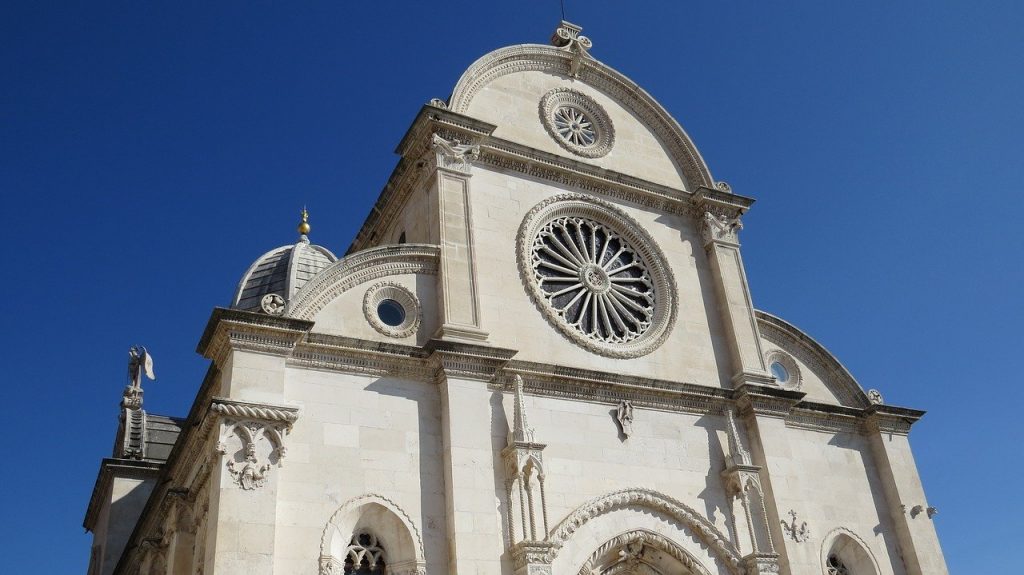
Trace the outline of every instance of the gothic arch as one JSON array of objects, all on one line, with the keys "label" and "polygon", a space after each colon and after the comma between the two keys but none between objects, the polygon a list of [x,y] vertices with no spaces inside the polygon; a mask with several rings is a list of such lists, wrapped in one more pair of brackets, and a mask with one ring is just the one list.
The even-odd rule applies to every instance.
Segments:
[{"label": "gothic arch", "polygon": [[284,315],[291,318],[311,320],[328,304],[343,293],[360,284],[383,277],[405,274],[437,274],[439,251],[437,246],[422,244],[403,244],[380,246],[359,251],[342,258],[322,270],[302,287],[289,302]]},{"label": "gothic arch", "polygon": [[423,543],[418,529],[408,514],[392,500],[377,494],[365,494],[346,501],[335,512],[325,526],[320,547],[320,575],[333,575],[338,566],[343,564],[346,549],[353,536],[363,532],[371,533],[380,541],[388,556],[389,573],[400,575],[420,572],[425,566]]},{"label": "gothic arch", "polygon": [[[709,169],[690,138],[676,120],[653,98],[634,82],[619,72],[589,56],[577,60],[579,67],[576,76],[581,81],[609,95],[635,114],[661,139],[670,151],[671,157],[683,174],[689,191],[694,191],[699,187],[713,188],[714,184]],[[499,49],[485,55],[472,64],[461,76],[448,102],[448,109],[461,114],[466,113],[473,99],[486,85],[507,74],[526,71],[541,71],[565,76],[573,65],[574,53],[555,47],[536,44],[522,44]]]},{"label": "gothic arch", "polygon": [[865,541],[852,531],[842,526],[834,529],[824,537],[821,550],[821,565],[822,573],[827,575],[829,572],[827,568],[829,557],[835,555],[841,560],[848,570],[848,575],[879,575],[881,571],[878,563]]},{"label": "gothic arch", "polygon": [[[643,552],[648,547],[664,555],[656,561],[662,565],[654,565],[654,558],[645,559],[636,556],[636,563],[641,563],[649,566],[649,571],[655,574],[664,573],[695,575],[710,575],[709,571],[695,558],[680,546],[663,535],[644,529],[637,529],[616,536],[597,548],[579,570],[579,575],[607,574],[618,573],[617,564],[628,562],[628,558],[622,554],[631,550]],[[659,566],[665,566],[669,569],[658,569]]]},{"label": "gothic arch", "polygon": [[581,505],[554,528],[549,536],[549,541],[555,544],[550,553],[552,560],[557,556],[559,550],[572,536],[576,531],[591,520],[620,509],[638,507],[662,514],[677,522],[698,539],[732,572],[738,575],[742,572],[739,553],[733,544],[710,522],[687,505],[671,497],[650,489],[640,488],[630,488],[606,494]]}]

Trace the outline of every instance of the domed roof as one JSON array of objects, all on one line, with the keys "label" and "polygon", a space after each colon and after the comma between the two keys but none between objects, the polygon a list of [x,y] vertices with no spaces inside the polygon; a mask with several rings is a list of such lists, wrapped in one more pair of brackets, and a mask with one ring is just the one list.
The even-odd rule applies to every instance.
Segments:
[{"label": "domed roof", "polygon": [[[255,261],[244,274],[236,290],[231,307],[236,309],[269,313],[275,315],[283,313],[285,304],[311,279],[320,271],[336,261],[337,257],[326,248],[311,244],[306,234],[309,230],[307,215],[303,212],[303,222],[300,226],[300,239],[296,244],[279,247],[266,253]],[[264,297],[277,294],[278,298],[269,298],[264,304]]]}]

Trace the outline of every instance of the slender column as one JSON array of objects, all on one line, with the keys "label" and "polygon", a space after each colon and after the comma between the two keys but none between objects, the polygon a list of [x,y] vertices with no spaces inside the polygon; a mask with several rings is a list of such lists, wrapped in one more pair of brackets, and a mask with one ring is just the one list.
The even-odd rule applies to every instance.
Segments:
[{"label": "slender column", "polygon": [[921,416],[922,412],[883,405],[874,405],[869,409],[866,424],[871,447],[895,529],[901,553],[909,575],[945,575],[948,571],[932,519],[937,511],[927,503],[916,465],[910,447],[908,437],[911,422]]},{"label": "slender column", "polygon": [[486,341],[487,333],[482,330],[480,316],[474,250],[470,186],[472,163],[479,155],[479,146],[464,145],[457,140],[448,141],[434,133],[428,163],[434,171],[430,175],[432,199],[432,216],[437,243],[441,246],[438,296],[441,325],[434,337],[444,340]]}]

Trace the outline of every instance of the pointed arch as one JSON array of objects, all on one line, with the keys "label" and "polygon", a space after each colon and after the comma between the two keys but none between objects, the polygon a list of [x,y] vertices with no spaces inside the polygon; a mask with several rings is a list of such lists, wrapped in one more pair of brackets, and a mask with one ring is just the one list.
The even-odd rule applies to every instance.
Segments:
[{"label": "pointed arch", "polygon": [[881,571],[878,563],[866,542],[851,530],[843,527],[838,527],[829,532],[823,539],[821,551],[821,568],[823,574],[829,574],[828,566],[830,557],[835,557],[848,569],[848,575],[879,575]]},{"label": "pointed arch", "polygon": [[641,488],[630,488],[609,493],[589,501],[580,506],[559,523],[552,531],[548,540],[555,544],[550,553],[552,560],[562,545],[567,542],[578,529],[593,519],[620,509],[632,507],[639,507],[665,515],[680,524],[703,543],[731,571],[737,574],[741,573],[739,552],[726,536],[704,517],[685,504],[671,497],[651,489]]},{"label": "pointed arch", "polygon": [[[631,549],[635,550],[637,562],[647,564],[653,573],[665,573],[693,575],[710,575],[710,573],[699,561],[683,548],[663,535],[644,529],[635,529],[612,538],[599,546],[579,569],[579,575],[590,575],[616,572],[614,563],[621,563],[623,558],[622,553]],[[668,563],[668,569],[658,569],[661,565],[654,565],[638,556],[644,551],[643,547],[649,547],[664,554],[670,561],[663,560],[658,563]]]},{"label": "pointed arch", "polygon": [[[588,57],[581,60],[577,76],[578,80],[607,94],[637,115],[650,130],[659,137],[669,150],[671,157],[682,173],[689,191],[694,191],[699,187],[714,188],[714,182],[707,166],[691,139],[676,120],[649,94],[626,76],[595,59]],[[464,115],[474,98],[486,85],[503,76],[517,72],[536,71],[566,75],[572,64],[573,53],[556,47],[537,44],[521,44],[498,49],[479,58],[461,76],[448,102],[448,109]]]},{"label": "pointed arch", "polygon": [[320,548],[320,573],[328,574],[344,563],[345,551],[353,537],[365,532],[373,535],[387,551],[389,570],[399,573],[425,567],[424,549],[420,533],[410,516],[394,501],[378,494],[368,493],[351,499],[342,504],[331,517],[324,528]]}]

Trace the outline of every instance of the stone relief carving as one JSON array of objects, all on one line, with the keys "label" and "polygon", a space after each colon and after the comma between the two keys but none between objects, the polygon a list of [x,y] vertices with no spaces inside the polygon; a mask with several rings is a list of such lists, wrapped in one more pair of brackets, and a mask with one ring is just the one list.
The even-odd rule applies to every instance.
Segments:
[{"label": "stone relief carving", "polygon": [[284,299],[281,295],[274,293],[263,295],[260,305],[262,310],[269,315],[279,316],[284,314],[286,303]]},{"label": "stone relief carving", "polygon": [[432,98],[428,103],[430,106],[442,109],[447,109],[447,104],[444,100],[437,98]]},{"label": "stone relief carving", "polygon": [[[663,554],[673,559],[693,575],[709,575],[708,571],[687,552],[663,535],[643,529],[639,529],[620,534],[598,547],[581,567],[577,575],[593,575],[597,573],[603,574],[620,571],[625,567],[625,573],[647,573],[651,575],[660,575],[664,572],[653,566],[654,554]],[[646,565],[648,569],[643,569],[640,565]]]},{"label": "stone relief carving", "polygon": [[[662,251],[642,227],[619,209],[604,201],[585,194],[567,193],[550,197],[535,206],[524,218],[517,236],[517,260],[524,285],[538,309],[564,336],[592,352],[610,357],[633,358],[650,353],[664,342],[674,325],[678,306],[674,280]],[[552,288],[556,278],[564,278],[567,283],[557,290]]]},{"label": "stone relief carving", "polygon": [[227,457],[226,467],[235,484],[244,490],[256,490],[267,482],[267,474],[274,465],[280,465],[286,454],[284,438],[299,415],[297,408],[243,402],[221,398],[214,398],[209,411],[221,418],[220,434],[216,446],[216,452]]},{"label": "stone relief carving", "polygon": [[627,439],[632,433],[633,411],[632,402],[628,400],[622,400],[617,407],[617,419],[621,428],[622,433]]},{"label": "stone relief carving", "polygon": [[459,139],[447,140],[436,133],[431,136],[431,147],[436,153],[438,159],[439,167],[454,169],[460,171],[466,171],[471,163],[477,160],[480,154],[480,146],[462,144]]},{"label": "stone relief carving", "polygon": [[583,28],[563,20],[553,34],[551,38],[552,45],[568,51],[572,54],[568,72],[569,77],[578,78],[584,58],[592,58],[587,51],[594,45],[588,37],[581,34]]},{"label": "stone relief carving", "polygon": [[870,389],[867,393],[868,399],[871,404],[875,405],[885,403],[882,395],[878,390],[874,389]]},{"label": "stone relief carving", "polygon": [[703,224],[701,227],[701,234],[705,244],[715,241],[722,241],[736,243],[738,240],[738,231],[742,230],[743,226],[739,217],[729,217],[725,215],[716,215],[710,212],[705,212]]},{"label": "stone relief carving", "polygon": [[794,510],[790,510],[788,514],[791,518],[790,522],[788,523],[784,520],[780,522],[786,535],[796,542],[805,542],[810,536],[810,529],[807,523],[803,521],[798,527],[797,522],[797,514]]}]

